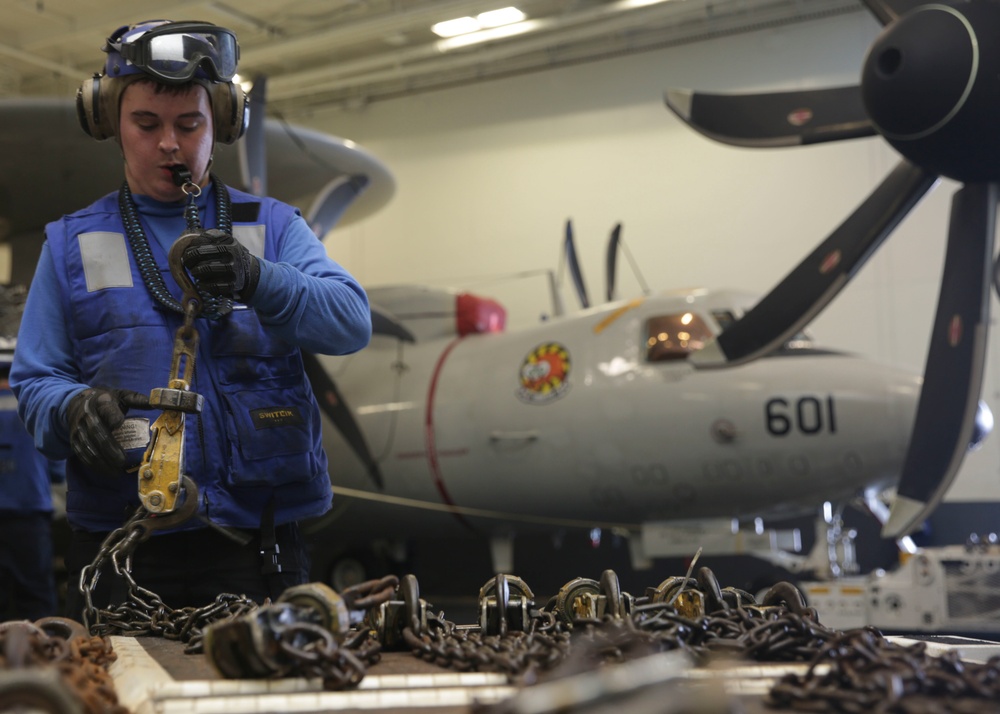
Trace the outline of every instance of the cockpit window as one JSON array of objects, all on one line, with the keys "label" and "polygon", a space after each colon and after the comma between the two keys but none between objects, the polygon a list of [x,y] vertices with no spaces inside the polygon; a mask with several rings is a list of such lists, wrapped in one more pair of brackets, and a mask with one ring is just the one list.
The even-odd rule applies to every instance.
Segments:
[{"label": "cockpit window", "polygon": [[717,310],[712,312],[712,315],[723,330],[727,328],[737,320],[736,316],[730,310]]},{"label": "cockpit window", "polygon": [[704,320],[696,313],[686,312],[650,318],[647,322],[647,362],[656,362],[685,359],[690,353],[701,349],[714,335]]}]

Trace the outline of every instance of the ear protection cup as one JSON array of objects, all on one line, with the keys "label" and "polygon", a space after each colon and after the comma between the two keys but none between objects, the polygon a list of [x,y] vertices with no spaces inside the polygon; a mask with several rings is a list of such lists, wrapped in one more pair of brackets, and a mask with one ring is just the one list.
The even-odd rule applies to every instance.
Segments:
[{"label": "ear protection cup", "polygon": [[[110,78],[96,73],[92,78],[85,80],[77,91],[76,106],[79,121],[84,132],[98,141],[102,141],[117,135],[120,98],[126,86],[134,81],[141,79],[143,75],[131,75],[119,78]],[[213,122],[216,142],[232,144],[244,134],[249,123],[249,101],[241,86],[233,82],[214,83],[198,80],[194,80],[208,90],[213,113]]]},{"label": "ear protection cup", "polygon": [[198,81],[209,91],[213,114],[213,120],[216,141],[225,144],[231,144],[243,136],[248,126],[250,117],[249,100],[241,86],[234,82],[212,83]]},{"label": "ear protection cup", "polygon": [[85,80],[77,92],[76,99],[76,106],[79,122],[84,132],[98,141],[103,141],[115,135],[114,123],[108,113],[102,105],[101,90],[101,75],[95,74],[92,78]]}]

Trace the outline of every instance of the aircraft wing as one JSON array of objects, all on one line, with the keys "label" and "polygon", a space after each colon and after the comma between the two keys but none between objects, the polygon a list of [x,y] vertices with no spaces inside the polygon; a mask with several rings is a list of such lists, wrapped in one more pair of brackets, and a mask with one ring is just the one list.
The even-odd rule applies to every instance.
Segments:
[{"label": "aircraft wing", "polygon": [[[306,214],[316,195],[333,181],[341,177],[363,176],[369,179],[366,188],[346,210],[336,225],[343,226],[371,215],[388,203],[395,191],[395,181],[387,166],[378,159],[351,141],[310,129],[295,126],[273,119],[267,119],[265,123],[268,173],[268,195],[296,206]],[[241,186],[242,180],[237,145],[229,146],[219,145],[216,150],[216,171],[223,180],[232,185]]]}]

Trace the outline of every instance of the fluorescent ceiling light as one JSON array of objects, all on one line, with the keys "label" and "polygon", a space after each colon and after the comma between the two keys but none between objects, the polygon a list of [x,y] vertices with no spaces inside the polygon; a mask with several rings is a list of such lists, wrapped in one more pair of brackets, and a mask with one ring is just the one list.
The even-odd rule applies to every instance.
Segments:
[{"label": "fluorescent ceiling light", "polygon": [[444,52],[485,42],[512,37],[539,29],[543,26],[542,20],[534,19],[503,26],[486,29],[453,37],[438,40],[436,44],[439,51]]},{"label": "fluorescent ceiling light", "polygon": [[482,28],[487,28],[510,24],[524,20],[527,15],[515,7],[509,6],[495,10],[484,12],[477,15],[476,19]]},{"label": "fluorescent ceiling light", "polygon": [[475,31],[480,29],[480,26],[476,19],[468,16],[458,18],[437,23],[431,27],[432,32],[442,37],[450,37]]},{"label": "fluorescent ceiling light", "polygon": [[431,27],[432,32],[441,37],[448,38],[471,33],[488,28],[494,28],[519,22],[525,19],[526,15],[515,7],[510,6],[481,13],[474,18],[467,16],[437,23]]}]

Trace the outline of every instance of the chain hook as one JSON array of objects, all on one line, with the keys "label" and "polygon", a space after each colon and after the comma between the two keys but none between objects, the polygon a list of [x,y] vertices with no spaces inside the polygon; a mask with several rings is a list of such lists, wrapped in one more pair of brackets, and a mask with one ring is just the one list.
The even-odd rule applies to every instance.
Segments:
[{"label": "chain hook", "polygon": [[199,232],[187,232],[179,237],[171,247],[168,256],[168,262],[171,274],[183,291],[183,304],[186,324],[190,324],[200,312],[202,307],[202,302],[194,282],[183,265],[182,258],[184,251],[193,241],[199,237]]}]

